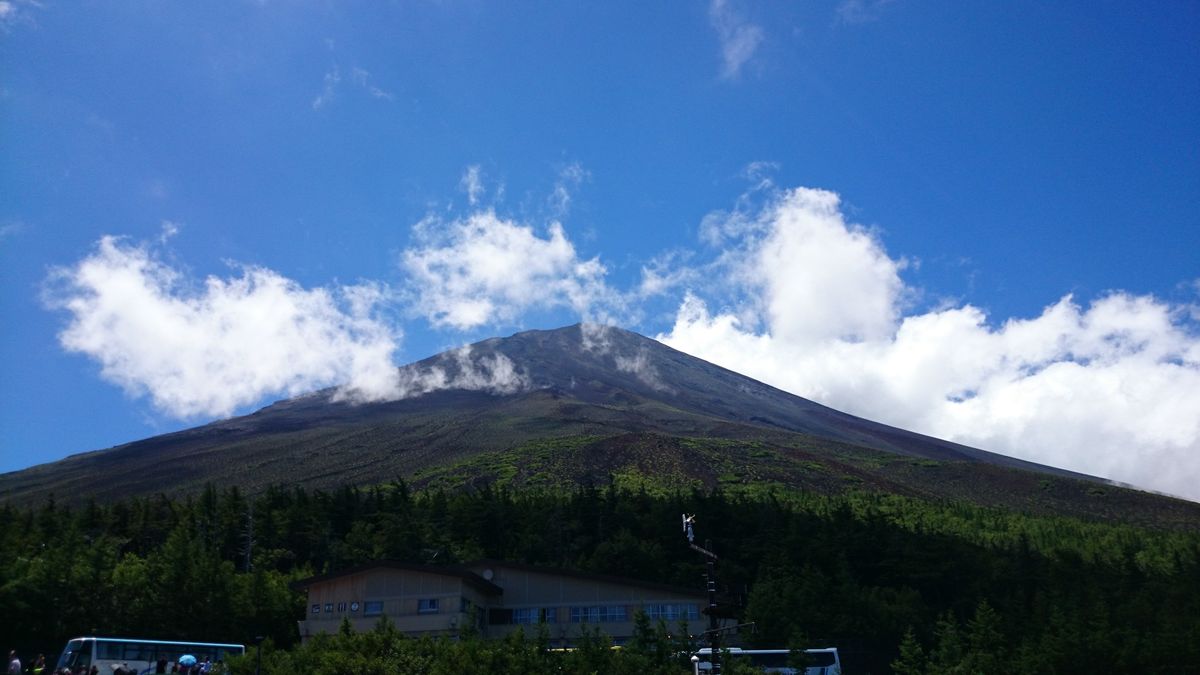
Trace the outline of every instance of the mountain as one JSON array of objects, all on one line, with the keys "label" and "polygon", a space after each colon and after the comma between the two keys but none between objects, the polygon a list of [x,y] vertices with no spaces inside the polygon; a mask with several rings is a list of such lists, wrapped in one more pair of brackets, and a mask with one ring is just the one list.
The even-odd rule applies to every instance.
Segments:
[{"label": "mountain", "polygon": [[585,324],[490,339],[399,368],[401,399],[357,404],[331,389],[275,403],[254,413],[0,475],[0,502],[36,503],[53,494],[58,501],[108,500],[135,495],[196,493],[206,482],[256,492],[271,484],[292,483],[314,488],[375,484],[399,478],[421,485],[506,481],[513,484],[597,482],[644,477],[674,485],[773,485],[824,491],[864,489],[937,498],[959,498],[1020,508],[1102,517],[1112,513],[1133,514],[1148,522],[1200,523],[1200,505],[1116,487],[1102,480],[929,437],[845,414],[703,361],[626,330]]}]

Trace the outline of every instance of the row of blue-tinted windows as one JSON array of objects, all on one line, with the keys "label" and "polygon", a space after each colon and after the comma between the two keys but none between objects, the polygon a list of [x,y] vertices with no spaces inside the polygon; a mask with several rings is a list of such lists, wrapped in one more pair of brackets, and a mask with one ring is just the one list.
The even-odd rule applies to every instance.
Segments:
[{"label": "row of blue-tinted windows", "polygon": [[557,623],[557,610],[554,608],[520,608],[512,610],[512,624],[536,624],[542,621],[549,623]]},{"label": "row of blue-tinted windows", "polygon": [[570,607],[571,622],[578,623],[622,622],[628,620],[627,611],[625,605],[614,605],[610,606]]},{"label": "row of blue-tinted windows", "polygon": [[654,620],[662,619],[666,621],[685,620],[694,620],[698,619],[698,611],[695,604],[684,604],[647,604],[644,609],[649,619]]},{"label": "row of blue-tinted windows", "polygon": [[[570,607],[571,623],[588,623],[621,622],[629,620],[627,607],[623,605]],[[680,603],[674,604],[646,604],[643,609],[651,620],[663,619],[667,621],[699,619],[696,605]],[[535,624],[541,621],[557,623],[557,610],[553,608],[519,608],[512,610],[511,624]],[[436,613],[440,611],[439,600],[435,598],[418,600],[418,613]],[[364,617],[383,615],[383,601],[366,601],[362,606]],[[312,604],[311,608],[312,614],[319,614],[323,608],[320,604]],[[325,603],[324,608],[325,613],[334,613],[334,603]],[[347,603],[342,602],[337,605],[338,612],[344,613],[347,609]],[[350,612],[358,612],[359,602],[349,604]],[[462,603],[462,611],[467,611],[471,603],[464,599]]]}]

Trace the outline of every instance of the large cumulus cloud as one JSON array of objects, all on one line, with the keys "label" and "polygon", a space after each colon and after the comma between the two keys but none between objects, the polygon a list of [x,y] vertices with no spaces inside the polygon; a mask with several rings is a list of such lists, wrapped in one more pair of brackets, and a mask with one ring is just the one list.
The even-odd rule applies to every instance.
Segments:
[{"label": "large cumulus cloud", "polygon": [[762,210],[719,215],[706,224],[710,240],[722,242],[723,250],[711,269],[724,279],[716,301],[690,291],[680,304],[672,329],[658,338],[674,347],[801,395],[861,416],[1018,457],[1108,477],[1196,499],[1200,498],[1200,343],[1187,309],[1150,297],[1114,292],[1085,304],[1068,296],[1055,299],[1037,317],[991,321],[984,311],[968,304],[905,314],[909,290],[900,279],[905,262],[890,257],[876,235],[845,220],[834,192],[800,188],[776,194]]},{"label": "large cumulus cloud", "polygon": [[224,416],[269,394],[298,394],[329,385],[340,385],[342,396],[370,400],[394,396],[398,378],[390,360],[400,337],[399,331],[375,313],[387,290],[376,284],[307,289],[267,268],[248,266],[229,278],[209,277],[196,288],[177,270],[160,260],[148,246],[131,244],[115,237],[103,237],[92,253],[74,265],[54,270],[46,299],[51,306],[67,311],[70,319],[58,338],[65,349],[87,355],[100,363],[102,376],[134,395],[148,395],[158,409],[175,417]]}]

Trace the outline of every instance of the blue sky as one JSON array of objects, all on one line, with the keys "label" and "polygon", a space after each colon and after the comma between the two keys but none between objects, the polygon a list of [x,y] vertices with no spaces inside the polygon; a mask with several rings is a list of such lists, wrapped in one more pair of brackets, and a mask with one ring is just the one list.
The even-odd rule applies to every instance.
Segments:
[{"label": "blue sky", "polygon": [[301,2],[164,3],[0,0],[0,383],[0,470],[12,470],[205,422],[313,388],[342,384],[366,399],[398,395],[388,367],[488,336],[586,321],[619,324],[802,395],[860,415],[990,449],[1200,499],[1200,7],[1190,3],[920,3],[896,1],[647,3]]}]

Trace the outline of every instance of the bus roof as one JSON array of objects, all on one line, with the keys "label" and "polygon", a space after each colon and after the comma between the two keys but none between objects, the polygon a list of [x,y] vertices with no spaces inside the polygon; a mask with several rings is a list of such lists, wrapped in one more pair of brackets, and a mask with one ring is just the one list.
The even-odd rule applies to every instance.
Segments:
[{"label": "bus roof", "polygon": [[245,648],[244,644],[231,643],[197,642],[177,640],[162,640],[131,638],[121,638],[97,636],[82,636],[69,639],[72,640],[97,640],[111,642],[153,644],[193,646],[203,646],[230,647]]}]

